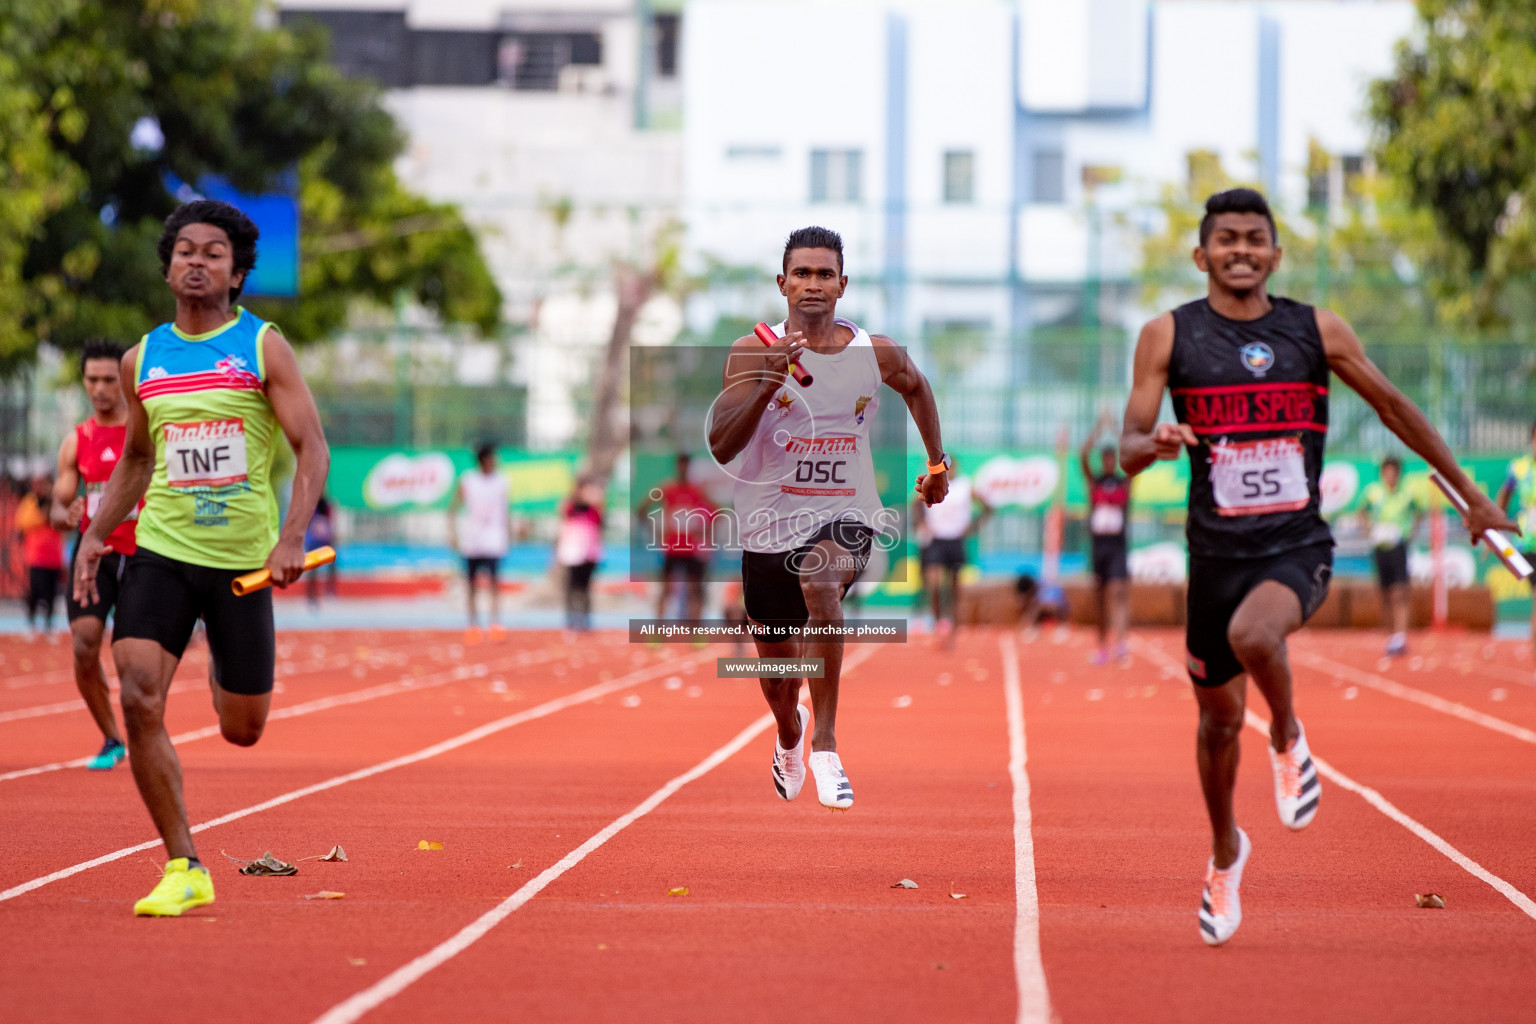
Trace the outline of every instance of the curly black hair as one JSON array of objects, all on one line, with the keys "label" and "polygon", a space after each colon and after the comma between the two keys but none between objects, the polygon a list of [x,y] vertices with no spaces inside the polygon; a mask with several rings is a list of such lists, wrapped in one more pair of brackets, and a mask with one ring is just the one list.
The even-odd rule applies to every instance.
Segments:
[{"label": "curly black hair", "polygon": [[100,359],[110,359],[119,364],[125,352],[124,347],[116,342],[101,338],[91,338],[86,341],[80,352],[80,368],[83,375],[88,361]]},{"label": "curly black hair", "polygon": [[1213,230],[1216,216],[1223,213],[1250,213],[1262,215],[1268,221],[1273,241],[1278,245],[1278,233],[1276,223],[1268,203],[1262,194],[1255,190],[1247,188],[1234,188],[1213,194],[1208,198],[1199,228],[1199,240],[1202,247],[1206,246]]},{"label": "curly black hair", "polygon": [[233,270],[246,272],[240,284],[231,287],[229,296],[231,304],[239,297],[250,272],[256,264],[259,230],[254,222],[238,208],[228,203],[214,200],[196,200],[181,205],[167,217],[157,248],[162,267],[162,275],[168,274],[176,239],[181,229],[191,224],[208,224],[223,230],[228,237],[233,251]]}]

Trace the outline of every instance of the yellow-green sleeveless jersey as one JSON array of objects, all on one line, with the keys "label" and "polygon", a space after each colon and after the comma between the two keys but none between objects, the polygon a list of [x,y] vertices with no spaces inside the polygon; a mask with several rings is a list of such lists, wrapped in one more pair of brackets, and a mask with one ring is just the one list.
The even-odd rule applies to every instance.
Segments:
[{"label": "yellow-green sleeveless jersey", "polygon": [[211,568],[244,570],[262,566],[278,536],[277,504],[271,474],[276,448],[277,422],[267,396],[262,340],[271,325],[238,306],[234,320],[206,334],[188,335],[172,324],[159,325],[142,339],[137,360],[136,392],[145,409],[155,449],[155,468],[139,518],[138,545],[162,556]]},{"label": "yellow-green sleeveless jersey", "polygon": [[1510,488],[1513,496],[1511,512],[1517,514],[1515,520],[1521,529],[1523,542],[1528,546],[1533,543],[1532,539],[1536,534],[1536,458],[1526,455],[1511,461],[1505,486]]},{"label": "yellow-green sleeveless jersey", "polygon": [[1401,481],[1396,491],[1388,491],[1383,483],[1376,481],[1364,488],[1362,503],[1371,523],[1371,537],[1373,545],[1378,548],[1392,548],[1408,539],[1411,535],[1415,518],[1423,512],[1423,507],[1415,494]]}]

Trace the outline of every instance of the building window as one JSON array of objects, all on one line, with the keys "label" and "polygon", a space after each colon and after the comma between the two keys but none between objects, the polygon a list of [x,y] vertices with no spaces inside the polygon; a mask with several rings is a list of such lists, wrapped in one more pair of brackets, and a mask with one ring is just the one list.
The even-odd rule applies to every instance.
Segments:
[{"label": "building window", "polygon": [[944,202],[954,204],[968,204],[974,202],[974,181],[975,161],[974,152],[969,150],[958,150],[944,152]]},{"label": "building window", "polygon": [[1043,204],[1059,204],[1065,202],[1065,162],[1063,152],[1059,149],[1038,149],[1033,152],[1033,179],[1032,202]]},{"label": "building window", "polygon": [[818,149],[811,152],[811,202],[859,202],[862,198],[862,152],[858,150],[828,150]]},{"label": "building window", "polygon": [[601,38],[595,33],[514,32],[504,36],[499,50],[498,63],[501,80],[518,90],[553,91],[559,88],[561,70],[569,65],[597,66],[602,64]]},{"label": "building window", "polygon": [[677,76],[680,23],[680,15],[673,13],[659,13],[654,16],[654,34],[655,72],[659,78],[671,78]]}]

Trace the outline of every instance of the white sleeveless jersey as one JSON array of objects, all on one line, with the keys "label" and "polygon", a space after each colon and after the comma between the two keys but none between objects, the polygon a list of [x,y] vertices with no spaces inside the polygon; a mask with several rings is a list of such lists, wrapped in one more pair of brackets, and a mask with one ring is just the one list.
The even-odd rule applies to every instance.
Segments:
[{"label": "white sleeveless jersey", "polygon": [[[761,553],[789,551],[803,546],[822,524],[835,520],[851,520],[879,530],[882,506],[877,491],[869,440],[870,426],[877,409],[881,376],[874,346],[867,332],[841,317],[834,322],[853,331],[853,340],[840,352],[829,355],[803,349],[797,361],[813,379],[811,387],[802,387],[790,375],[764,408],[753,435],[733,471],[737,479],[733,498],[744,550]],[[772,329],[781,338],[786,333],[783,321]]]},{"label": "white sleeveless jersey", "polygon": [[924,524],[935,539],[949,540],[963,538],[969,530],[973,517],[972,487],[968,477],[959,477],[950,481],[946,496],[943,501],[924,509]]},{"label": "white sleeveless jersey", "polygon": [[510,536],[509,507],[509,490],[506,478],[499,472],[485,474],[473,467],[460,478],[462,505],[459,524],[460,553],[467,557],[503,558],[508,552]]}]

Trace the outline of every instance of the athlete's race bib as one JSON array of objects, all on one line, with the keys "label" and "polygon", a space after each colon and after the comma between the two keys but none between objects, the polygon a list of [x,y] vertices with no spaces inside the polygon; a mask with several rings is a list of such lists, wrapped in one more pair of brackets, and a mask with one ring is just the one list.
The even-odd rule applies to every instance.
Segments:
[{"label": "athlete's race bib", "polygon": [[1124,530],[1124,511],[1120,506],[1105,504],[1101,504],[1094,507],[1091,514],[1089,523],[1090,531],[1094,536],[1119,535]]},{"label": "athlete's race bib", "polygon": [[[86,484],[86,518],[91,519],[96,518],[106,486],[104,483]],[[135,506],[124,519],[133,520],[138,518],[139,507]]]},{"label": "athlete's race bib", "polygon": [[226,486],[247,480],[247,451],[243,420],[238,418],[224,420],[166,424],[164,453],[168,486],[178,488]]},{"label": "athlete's race bib", "polygon": [[816,438],[790,437],[784,448],[793,461],[791,479],[781,483],[781,493],[810,496],[853,496],[857,494],[858,437],[850,435],[834,435]]},{"label": "athlete's race bib", "polygon": [[1299,510],[1306,507],[1310,500],[1302,443],[1297,438],[1287,437],[1240,443],[1211,445],[1210,475],[1217,512],[1223,516],[1241,516]]}]

